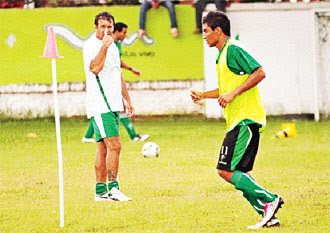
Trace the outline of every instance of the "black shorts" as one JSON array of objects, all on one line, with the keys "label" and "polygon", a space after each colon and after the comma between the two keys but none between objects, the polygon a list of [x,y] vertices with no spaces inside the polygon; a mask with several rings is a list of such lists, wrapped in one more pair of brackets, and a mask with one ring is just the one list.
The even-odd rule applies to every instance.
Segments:
[{"label": "black shorts", "polygon": [[260,136],[259,131],[260,125],[254,123],[252,124],[241,124],[237,126],[232,130],[227,133],[222,145],[219,156],[219,160],[217,166],[217,170],[226,170],[231,171],[238,170],[243,172],[247,172],[252,170],[255,159],[258,149]]}]

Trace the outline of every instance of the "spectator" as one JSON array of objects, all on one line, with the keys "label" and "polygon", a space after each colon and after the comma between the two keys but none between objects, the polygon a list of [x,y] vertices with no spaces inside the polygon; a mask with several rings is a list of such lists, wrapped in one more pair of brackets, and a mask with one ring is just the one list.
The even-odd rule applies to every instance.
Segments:
[{"label": "spectator", "polygon": [[202,15],[205,8],[207,4],[211,3],[215,3],[217,10],[224,12],[225,12],[226,4],[226,0],[193,0],[193,5],[195,8],[196,30],[195,28],[194,34],[198,34],[202,33]]},{"label": "spectator", "polygon": [[143,37],[146,33],[145,24],[146,26],[146,15],[147,11],[151,8],[158,9],[160,5],[167,8],[169,12],[171,24],[171,33],[173,37],[177,37],[178,35],[177,23],[175,9],[174,4],[170,1],[172,0],[143,0],[140,9],[140,23],[139,38]]},{"label": "spectator", "polygon": [[24,0],[0,0],[0,8],[23,8],[25,3]]}]

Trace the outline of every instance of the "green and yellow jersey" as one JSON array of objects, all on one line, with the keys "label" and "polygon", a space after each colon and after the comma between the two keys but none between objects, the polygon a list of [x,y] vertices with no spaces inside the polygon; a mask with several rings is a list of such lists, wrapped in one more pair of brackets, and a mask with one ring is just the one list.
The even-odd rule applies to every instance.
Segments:
[{"label": "green and yellow jersey", "polygon": [[[243,49],[241,43],[235,39],[228,38],[223,48],[219,53],[216,63],[219,89],[219,95],[227,93],[242,85],[252,72],[261,66],[250,54]],[[266,116],[257,86],[256,86],[238,96],[224,108],[224,115],[227,125],[227,131],[231,130],[240,123],[244,124],[255,123],[265,126],[266,124]]]},{"label": "green and yellow jersey", "polygon": [[116,44],[116,45],[119,51],[120,59],[122,55],[121,43],[123,42],[119,41],[114,43]]}]

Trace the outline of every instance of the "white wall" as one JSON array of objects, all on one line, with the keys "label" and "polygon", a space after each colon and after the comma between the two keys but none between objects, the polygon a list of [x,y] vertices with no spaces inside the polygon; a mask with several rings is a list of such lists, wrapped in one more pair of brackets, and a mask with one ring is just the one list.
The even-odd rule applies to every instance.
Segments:
[{"label": "white wall", "polygon": [[[204,109],[202,105],[193,103],[190,97],[190,89],[204,89],[204,81],[165,81],[163,82],[143,82],[129,83],[128,87],[135,111],[137,115],[167,115],[172,114],[176,115],[195,114],[204,114]],[[54,116],[52,86],[43,84],[21,85],[17,84],[15,85],[0,86],[0,114],[16,118],[32,118]],[[58,85],[58,97],[60,116],[64,117],[79,116],[86,115],[85,104],[86,96],[85,83],[62,83]]]},{"label": "white wall", "polygon": [[[276,4],[253,4],[245,9],[232,7],[228,11],[228,15],[231,21],[232,37],[239,35],[241,42],[248,48],[261,64],[266,72],[267,78],[260,83],[259,87],[266,111],[268,115],[297,114],[312,113],[318,121],[319,114],[319,93],[324,86],[318,84],[318,79],[319,67],[317,64],[319,57],[317,53],[318,33],[317,27],[318,21],[316,14],[317,10],[312,5],[302,4],[281,4],[281,8]],[[206,84],[206,88],[211,89],[217,87],[215,72],[215,58],[218,52],[216,49],[208,47],[204,41],[205,74]],[[221,113],[215,99],[207,102],[206,114],[210,117],[220,117]],[[326,8],[321,10],[330,12],[330,4],[325,4]],[[323,80],[330,80],[329,73]],[[293,6],[300,6],[296,8]]]},{"label": "white wall", "polygon": [[319,30],[318,46],[319,57],[318,64],[319,70],[318,68],[319,85],[318,87],[320,91],[319,96],[319,101],[320,113],[326,115],[330,115],[330,12],[318,12]]}]

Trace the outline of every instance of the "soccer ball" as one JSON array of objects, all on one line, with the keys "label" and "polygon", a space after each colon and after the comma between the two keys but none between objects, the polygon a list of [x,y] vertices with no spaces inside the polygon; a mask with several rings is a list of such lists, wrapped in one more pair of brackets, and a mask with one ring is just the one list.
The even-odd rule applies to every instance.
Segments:
[{"label": "soccer ball", "polygon": [[142,155],[147,158],[151,158],[158,157],[159,155],[160,149],[158,145],[154,142],[148,142],[144,144],[142,148]]}]

